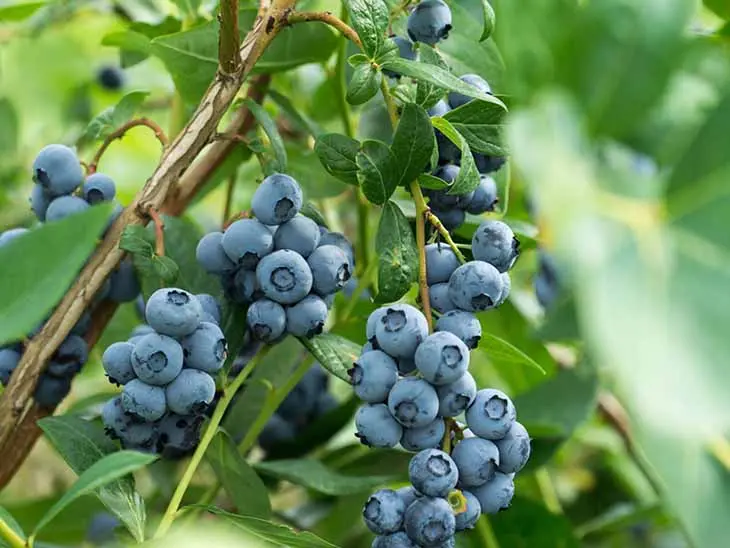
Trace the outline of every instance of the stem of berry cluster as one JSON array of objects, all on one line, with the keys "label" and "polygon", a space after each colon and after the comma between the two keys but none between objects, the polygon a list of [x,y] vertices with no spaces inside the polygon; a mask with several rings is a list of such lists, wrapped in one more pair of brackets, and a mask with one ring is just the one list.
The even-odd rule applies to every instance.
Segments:
[{"label": "stem of berry cluster", "polygon": [[266,354],[269,347],[264,347],[243,369],[231,384],[225,388],[223,396],[217,405],[209,423],[193,455],[190,460],[180,481],[175,490],[159,525],[153,538],[160,538],[169,530],[177,514],[183,498],[210,444],[217,432],[224,415],[235,395]]},{"label": "stem of berry cluster", "polygon": [[87,167],[87,172],[89,175],[95,173],[99,163],[103,155],[111,144],[116,140],[123,138],[128,131],[132,128],[142,126],[150,128],[164,149],[168,144],[168,139],[163,129],[157,123],[150,119],[146,118],[139,118],[128,121],[106,137],[90,162]]},{"label": "stem of berry cluster", "polygon": [[418,277],[419,289],[423,311],[428,323],[429,332],[433,332],[433,321],[431,311],[429,291],[427,280],[426,259],[425,250],[426,246],[425,235],[425,218],[427,207],[423,198],[420,187],[417,180],[410,182],[410,190],[414,197],[420,196],[420,199],[415,199],[416,211],[416,240],[418,249],[419,265],[419,273]]},{"label": "stem of berry cluster", "polygon": [[339,18],[330,12],[291,12],[288,16],[286,22],[289,24],[304,22],[316,21],[325,23],[336,29],[361,48],[362,44],[358,35],[344,20]]},{"label": "stem of berry cluster", "polygon": [[150,208],[148,212],[149,217],[151,218],[155,227],[155,233],[156,247],[155,251],[156,255],[161,257],[165,255],[164,230],[164,222],[158,211],[154,208]]}]

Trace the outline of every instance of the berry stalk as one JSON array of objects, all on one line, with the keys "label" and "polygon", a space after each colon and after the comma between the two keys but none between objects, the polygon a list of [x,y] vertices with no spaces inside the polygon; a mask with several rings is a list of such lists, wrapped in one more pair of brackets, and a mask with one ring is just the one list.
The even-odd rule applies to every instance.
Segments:
[{"label": "berry stalk", "polygon": [[419,291],[421,298],[423,311],[427,321],[429,333],[433,331],[433,323],[430,302],[429,289],[427,281],[426,261],[425,218],[428,210],[422,195],[420,187],[417,181],[410,182],[410,189],[415,199],[416,211],[416,239],[418,248],[419,266],[419,273],[418,277],[419,285]]}]

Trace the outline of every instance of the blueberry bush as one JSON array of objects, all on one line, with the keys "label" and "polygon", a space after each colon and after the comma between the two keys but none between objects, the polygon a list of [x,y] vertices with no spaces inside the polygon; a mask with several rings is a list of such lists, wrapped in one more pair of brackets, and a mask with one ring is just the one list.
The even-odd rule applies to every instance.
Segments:
[{"label": "blueberry bush", "polygon": [[723,1],[510,0],[172,0],[28,2],[0,3],[0,546],[283,546],[301,548],[725,547],[730,537],[730,378],[722,356],[730,354],[725,284],[730,269],[727,129],[730,125],[730,7]]}]

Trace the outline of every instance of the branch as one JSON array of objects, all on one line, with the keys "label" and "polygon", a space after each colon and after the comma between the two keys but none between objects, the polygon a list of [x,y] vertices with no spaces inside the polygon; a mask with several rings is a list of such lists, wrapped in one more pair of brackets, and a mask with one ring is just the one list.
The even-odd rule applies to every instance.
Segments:
[{"label": "branch", "polygon": [[358,46],[362,50],[362,44],[359,37],[353,28],[348,25],[342,20],[330,12],[291,12],[287,17],[287,23],[292,24],[315,21],[321,22],[330,25],[341,33]]},{"label": "branch", "polygon": [[39,376],[47,363],[92,301],[94,296],[125,255],[118,245],[124,228],[129,225],[142,225],[148,222],[148,211],[152,208],[161,209],[175,184],[208,142],[225,112],[233,101],[242,83],[266,48],[284,25],[287,13],[292,7],[295,0],[274,0],[264,16],[257,19],[242,45],[241,52],[242,61],[240,71],[233,75],[217,74],[187,125],[165,152],[157,168],[138,195],[112,226],[104,239],[39,334],[29,343],[0,400],[0,454],[6,455],[7,449],[19,440],[11,440],[13,432],[22,424],[24,411],[28,408]]},{"label": "branch", "polygon": [[219,41],[219,67],[222,72],[226,74],[234,74],[239,70],[241,63],[241,59],[238,53],[240,45],[240,41],[238,21],[238,0],[222,0],[220,3],[220,11],[218,18],[220,24]]},{"label": "branch", "polygon": [[466,259],[456,243],[453,240],[448,230],[444,226],[436,215],[427,206],[425,213],[426,220],[432,225],[451,248],[461,264],[466,263]]},{"label": "branch", "polygon": [[425,249],[426,245],[425,238],[425,218],[428,210],[419,185],[417,180],[410,182],[410,189],[415,201],[416,211],[416,236],[419,259],[419,272],[418,279],[423,311],[428,323],[430,333],[433,329],[433,320],[431,311],[429,291],[427,280]]},{"label": "branch", "polygon": [[161,257],[165,255],[164,230],[164,222],[158,211],[154,208],[150,208],[148,211],[148,215],[152,220],[155,227],[155,233],[156,247],[155,252],[157,256]]},{"label": "branch", "polygon": [[161,144],[164,150],[168,143],[168,139],[161,127],[153,121],[147,118],[132,119],[107,136],[89,164],[88,167],[88,174],[94,174],[101,158],[108,148],[115,140],[120,139],[131,129],[135,127],[142,126],[148,127],[154,132],[155,136]]}]

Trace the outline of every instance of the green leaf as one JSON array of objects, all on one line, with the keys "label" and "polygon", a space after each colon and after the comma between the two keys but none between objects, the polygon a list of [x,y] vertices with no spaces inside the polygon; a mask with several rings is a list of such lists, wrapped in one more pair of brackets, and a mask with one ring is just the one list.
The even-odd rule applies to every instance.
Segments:
[{"label": "green leaf", "polygon": [[361,53],[357,53],[352,55],[347,59],[348,63],[351,67],[356,67],[363,64],[370,64],[370,60],[367,55]]},{"label": "green leaf", "polygon": [[398,184],[398,172],[395,158],[390,149],[385,143],[373,140],[364,140],[361,146],[361,150],[357,153],[356,161],[359,168],[358,177],[363,193],[370,202],[379,205],[384,204],[394,192]]},{"label": "green leaf", "polygon": [[730,20],[730,2],[727,0],[703,0],[703,4],[713,12],[720,17],[725,20]]},{"label": "green leaf", "polygon": [[320,226],[327,228],[329,228],[323,214],[313,203],[308,201],[304,203],[300,212],[303,215],[311,219]]},{"label": "green leaf", "polygon": [[543,504],[518,495],[513,500],[508,512],[504,512],[499,518],[493,521],[494,534],[500,546],[528,546],[532,548],[578,548],[582,545],[576,538],[573,531],[571,522],[563,515],[557,515],[548,510]]},{"label": "green leaf", "polygon": [[449,183],[440,178],[427,173],[424,173],[418,176],[418,185],[422,188],[433,190],[439,190],[444,189],[449,187]]},{"label": "green leaf", "polygon": [[355,67],[347,89],[346,100],[353,105],[359,105],[368,101],[378,93],[382,80],[382,73],[378,71],[370,64],[360,64]]},{"label": "green leaf", "polygon": [[323,131],[312,121],[307,117],[298,111],[294,105],[288,97],[274,90],[269,90],[267,95],[274,101],[289,119],[292,122],[302,131],[316,137]]},{"label": "green leaf", "polygon": [[461,162],[459,172],[456,178],[447,194],[465,194],[475,189],[479,186],[480,176],[474,161],[469,145],[461,134],[445,118],[435,117],[431,121],[434,127],[457,146],[461,152]]},{"label": "green leaf", "polygon": [[[417,85],[416,102],[426,109],[433,107],[445,94],[444,89],[429,82],[424,80],[419,80]],[[422,43],[419,46],[419,57],[421,62],[430,65],[438,67],[448,72],[449,68],[448,65],[435,48],[426,44]]]},{"label": "green leaf", "polygon": [[0,7],[0,22],[17,22],[22,21],[28,18],[38,10],[46,5],[48,1],[42,1],[38,2],[30,2]]},{"label": "green leaf", "polygon": [[149,94],[149,92],[136,91],[125,94],[115,106],[107,108],[90,122],[80,140],[84,143],[89,143],[106,138],[110,134],[132,118]]},{"label": "green leaf", "polygon": [[284,525],[275,524],[269,521],[253,517],[233,514],[214,507],[207,507],[203,508],[208,512],[224,519],[233,525],[242,529],[248,533],[277,546],[285,546],[291,548],[337,548],[336,546],[307,531],[298,533],[289,527]]},{"label": "green leaf", "polygon": [[153,234],[144,227],[140,225],[130,225],[125,227],[121,237],[119,247],[124,250],[134,255],[139,255],[151,258],[155,253],[155,238]]},{"label": "green leaf", "polygon": [[[197,103],[214,77],[218,64],[218,22],[210,22],[178,33],[157,37],[152,40],[152,53],[162,60],[173,79],[184,100],[189,103]],[[316,22],[311,23],[294,25],[282,29],[253,69],[253,73],[271,73],[285,71],[303,64],[325,62],[336,49],[338,39],[334,32],[326,25]],[[239,11],[239,26],[242,40],[252,27],[257,13],[257,9],[247,8]]]},{"label": "green leaf", "polygon": [[287,155],[283,140],[279,132],[275,122],[263,107],[248,97],[244,102],[247,107],[259,123],[268,137],[273,150],[276,163],[275,170],[282,173],[287,171]]},{"label": "green leaf", "polygon": [[[1,506],[0,507],[0,520],[2,521],[14,532],[22,539],[27,538],[22,528],[12,515],[8,510]],[[10,544],[7,543],[4,538],[0,537],[0,548],[10,548]]]},{"label": "green leaf", "polygon": [[317,336],[311,339],[301,338],[299,340],[303,346],[307,349],[322,366],[334,375],[349,384],[350,380],[349,376],[347,372],[360,354],[361,346],[340,336],[328,333]]},{"label": "green leaf", "polygon": [[56,222],[48,223],[33,229],[0,248],[0,278],[3,282],[0,286],[0,344],[19,340],[36,327],[59,302],[94,249],[109,217],[110,208],[108,204],[91,207],[86,211]]},{"label": "green leaf", "polygon": [[[74,416],[57,416],[44,418],[38,421],[38,425],[43,431],[46,438],[76,474],[81,474],[99,460],[118,451],[117,447],[98,425]],[[122,478],[104,486],[97,492],[97,496],[106,507],[123,522],[138,543],[143,541],[146,516],[144,500],[135,489],[131,478]]]},{"label": "green leaf", "polygon": [[544,375],[546,374],[545,370],[533,359],[509,342],[490,333],[483,332],[482,337],[479,343],[479,347],[487,352],[488,356],[492,359],[498,360],[502,363],[514,366],[528,366],[536,369]]},{"label": "green leaf", "polygon": [[321,493],[334,496],[340,496],[370,491],[376,487],[387,483],[393,480],[394,476],[373,476],[367,477],[349,476],[336,472],[315,459],[286,459],[259,463],[255,466],[256,470],[266,475],[300,485]]},{"label": "green leaf", "polygon": [[428,114],[423,108],[413,103],[405,104],[393,140],[391,150],[393,155],[397,160],[396,166],[399,171],[397,185],[407,185],[416,179],[426,168],[429,162],[434,144],[433,132]]},{"label": "green leaf", "polygon": [[121,478],[132,472],[150,464],[159,458],[155,455],[131,451],[123,450],[105,456],[93,464],[81,474],[77,480],[45,515],[36,526],[33,533],[34,536],[72,502],[84,495],[88,494]]},{"label": "green leaf", "polygon": [[411,77],[419,81],[424,81],[449,91],[453,91],[461,93],[467,96],[489,102],[502,107],[506,110],[504,104],[497,98],[493,96],[482,92],[476,88],[467,84],[446,70],[436,66],[414,61],[410,61],[402,58],[390,58],[382,62],[381,68],[384,70],[389,70],[405,76]]},{"label": "green leaf", "polygon": [[177,6],[181,13],[182,19],[192,20],[193,21],[197,19],[202,0],[171,0]]},{"label": "green leaf", "polygon": [[357,176],[358,168],[356,158],[360,148],[360,143],[356,140],[340,134],[329,133],[318,136],[314,149],[323,166],[328,173],[346,183],[353,185],[358,185],[358,180]]},{"label": "green leaf", "polygon": [[19,123],[16,111],[9,99],[5,98],[0,98],[0,120],[2,120],[0,127],[0,154],[11,156],[16,152],[18,144]]},{"label": "green leaf", "polygon": [[356,31],[362,43],[364,52],[372,59],[377,58],[381,52],[385,41],[385,35],[388,27],[389,19],[389,10],[387,5],[384,0],[347,0],[346,2],[349,12],[352,25]]},{"label": "green leaf", "polygon": [[151,40],[159,36],[175,33],[181,30],[181,21],[175,17],[169,16],[158,23],[152,24],[139,21],[133,22],[126,30],[113,32],[103,36],[102,45],[120,48],[121,67],[126,68],[136,65],[151,56]]},{"label": "green leaf", "polygon": [[219,431],[213,439],[206,453],[206,457],[213,468],[219,481],[231,498],[238,512],[251,516],[267,519],[271,514],[271,507],[266,487],[256,472],[239,453],[232,439],[225,432]]},{"label": "green leaf", "polygon": [[178,266],[174,260],[166,256],[154,256],[150,259],[151,263],[153,276],[160,280],[160,287],[168,287],[177,281],[180,272]]},{"label": "green leaf", "polygon": [[463,136],[473,151],[494,156],[505,156],[509,153],[502,143],[502,130],[504,126],[504,119],[506,112],[500,107],[491,103],[480,101],[471,101],[445,114],[443,118],[450,122],[454,129]]},{"label": "green leaf", "polygon": [[378,283],[379,293],[377,297],[378,302],[391,302],[400,299],[410,288],[411,284],[417,280],[418,272],[418,257],[416,252],[417,246],[410,226],[407,219],[396,203],[389,201],[384,205],[376,237],[376,249],[378,253]]},{"label": "green leaf", "polygon": [[480,38],[480,42],[485,40],[490,37],[494,29],[495,21],[495,14],[493,9],[489,0],[481,0],[483,11],[484,21],[482,34]]}]

